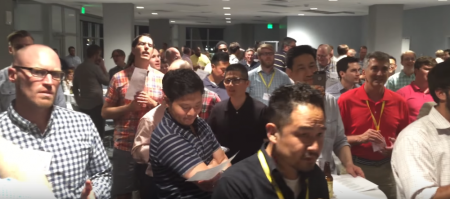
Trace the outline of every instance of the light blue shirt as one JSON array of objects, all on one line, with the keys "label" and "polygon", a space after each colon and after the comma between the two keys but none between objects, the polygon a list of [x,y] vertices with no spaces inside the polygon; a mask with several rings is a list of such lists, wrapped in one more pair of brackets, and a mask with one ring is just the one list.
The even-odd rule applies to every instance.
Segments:
[{"label": "light blue shirt", "polygon": [[69,67],[71,67],[75,68],[82,63],[81,58],[77,56],[73,56],[69,55],[65,57],[65,61],[68,63]]},{"label": "light blue shirt", "polygon": [[[247,89],[247,93],[253,98],[258,100],[262,102],[266,105],[268,105],[270,99],[265,99],[264,96],[265,93],[269,95],[273,93],[278,87],[285,85],[293,85],[288,75],[280,70],[273,68],[270,74],[263,72],[261,66],[259,66],[253,70],[248,73],[249,77],[250,85]],[[268,87],[270,84],[268,89],[261,79],[261,74]],[[272,77],[273,73],[275,73],[271,84],[270,81]]]},{"label": "light blue shirt", "polygon": [[[339,82],[329,87],[327,87],[325,92],[328,94],[332,95],[337,100],[340,96],[342,94],[346,92],[348,90],[344,88],[341,82]],[[356,88],[361,87],[357,84],[355,84],[354,88]]]},{"label": "light blue shirt", "polygon": [[[16,97],[16,91],[15,84],[9,81],[8,73],[8,69],[12,66],[10,66],[0,70],[0,113],[6,111],[10,104]],[[65,98],[61,84],[58,88],[58,89],[54,103],[54,105],[55,105],[66,108],[66,102]]]},{"label": "light blue shirt", "polygon": [[406,75],[403,70],[397,73],[396,73],[390,77],[389,77],[385,86],[387,88],[395,92],[404,87],[405,86],[409,85],[411,82],[415,80],[415,74],[413,74],[409,76]]}]

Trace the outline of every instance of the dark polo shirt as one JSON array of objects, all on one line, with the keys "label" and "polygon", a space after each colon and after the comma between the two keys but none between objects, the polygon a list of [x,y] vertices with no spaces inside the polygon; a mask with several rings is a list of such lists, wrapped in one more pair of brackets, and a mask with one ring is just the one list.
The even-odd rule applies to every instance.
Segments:
[{"label": "dark polo shirt", "polygon": [[223,81],[221,82],[217,85],[216,84],[211,82],[208,77],[210,76],[208,74],[203,80],[204,87],[214,92],[218,95],[221,100],[222,101],[228,99],[229,97],[224,85]]},{"label": "dark polo shirt", "polygon": [[236,163],[252,155],[258,151],[262,143],[264,138],[267,138],[265,127],[267,123],[266,117],[265,115],[267,106],[258,100],[253,99],[247,93],[247,97],[244,103],[240,109],[236,110],[229,99],[220,102],[214,106],[207,121],[218,141],[221,145],[230,149],[226,156],[230,157],[239,152],[232,162],[232,164]]},{"label": "dark polo shirt", "polygon": [[[234,165],[226,170],[219,181],[213,192],[212,199],[278,199],[278,197],[273,186],[267,178],[261,166],[257,153],[250,157]],[[304,173],[300,173],[301,192],[297,198],[298,199],[306,199],[306,193],[309,189],[309,199],[316,199],[320,198],[325,199],[329,199],[327,184],[324,174],[316,164],[312,171]],[[279,187],[285,199],[294,199],[294,192],[287,186],[281,174],[278,170],[274,161],[266,152],[267,142],[260,148],[262,150],[274,180]],[[306,179],[308,179],[308,187],[306,184]]]}]

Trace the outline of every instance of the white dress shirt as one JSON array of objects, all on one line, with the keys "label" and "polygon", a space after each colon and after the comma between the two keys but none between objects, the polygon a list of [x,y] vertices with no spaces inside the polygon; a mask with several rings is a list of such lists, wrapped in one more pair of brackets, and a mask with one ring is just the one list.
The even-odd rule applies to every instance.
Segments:
[{"label": "white dress shirt", "polygon": [[391,164],[397,187],[397,198],[418,199],[428,199],[433,197],[439,187],[449,185],[450,183],[450,123],[433,107],[428,115],[414,122],[408,126],[399,134],[393,151]]}]

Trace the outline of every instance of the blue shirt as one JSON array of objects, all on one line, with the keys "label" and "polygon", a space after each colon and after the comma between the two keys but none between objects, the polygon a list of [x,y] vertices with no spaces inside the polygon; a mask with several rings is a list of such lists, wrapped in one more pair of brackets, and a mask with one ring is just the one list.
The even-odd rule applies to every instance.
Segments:
[{"label": "blue shirt", "polygon": [[[283,72],[274,68],[270,74],[263,72],[261,66],[259,66],[259,67],[253,70],[248,73],[249,77],[250,85],[247,89],[247,93],[253,98],[258,100],[262,102],[266,105],[268,105],[269,100],[268,99],[264,99],[264,94],[266,93],[270,95],[272,93],[278,88],[281,86],[286,85],[292,85],[292,83],[286,73]],[[275,73],[273,79],[273,80],[268,90],[266,86],[263,82],[260,75],[261,74],[264,79],[264,80],[267,85],[268,86],[272,77],[273,73]]]},{"label": "blue shirt", "polygon": [[203,191],[196,185],[191,182],[187,182],[183,175],[201,163],[209,164],[213,159],[212,155],[217,150],[221,148],[208,124],[202,118],[197,118],[192,125],[196,129],[196,133],[192,132],[190,127],[184,126],[175,121],[167,111],[161,121],[152,134],[150,145],[150,160],[152,167],[155,183],[158,187],[158,197],[161,199],[192,199],[211,198],[211,193]]},{"label": "blue shirt", "polygon": [[218,95],[221,100],[221,101],[225,100],[229,98],[228,94],[223,83],[223,81],[219,83],[219,85],[216,84],[210,81],[208,77],[209,77],[209,75],[203,79],[203,83],[205,88],[214,92]]},{"label": "blue shirt", "polygon": [[[12,66],[10,66],[0,70],[0,113],[6,111],[10,105],[12,101],[16,98],[16,89],[15,84],[9,81],[8,73],[8,69]],[[62,91],[62,86],[60,85],[56,94],[54,104],[55,105],[62,107],[66,107],[66,102],[63,90]]]}]

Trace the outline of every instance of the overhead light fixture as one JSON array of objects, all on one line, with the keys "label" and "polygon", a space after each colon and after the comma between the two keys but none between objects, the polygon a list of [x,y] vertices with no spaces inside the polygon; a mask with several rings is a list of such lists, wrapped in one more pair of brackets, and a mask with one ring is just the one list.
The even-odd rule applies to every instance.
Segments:
[{"label": "overhead light fixture", "polygon": [[300,16],[304,16],[306,14],[297,14]]},{"label": "overhead light fixture", "polygon": [[152,13],[152,15],[158,15],[158,13]]},{"label": "overhead light fixture", "polygon": [[138,6],[135,8],[140,9],[144,9],[144,7],[142,6]]},{"label": "overhead light fixture", "polygon": [[310,8],[310,10],[317,10],[319,8]]},{"label": "overhead light fixture", "polygon": [[171,23],[175,23],[177,21],[170,21]]},{"label": "overhead light fixture", "polygon": [[227,20],[231,20],[231,18],[224,18]]},{"label": "overhead light fixture", "polygon": [[440,2],[447,2],[447,0],[437,0]]},{"label": "overhead light fixture", "polygon": [[224,1],[229,2],[231,0],[221,0]]},{"label": "overhead light fixture", "polygon": [[339,1],[337,0],[328,0],[331,1]]},{"label": "overhead light fixture", "polygon": [[226,21],[226,23],[231,23],[231,21]]},{"label": "overhead light fixture", "polygon": [[230,13],[226,13],[223,15],[228,15],[226,16],[232,15]]},{"label": "overhead light fixture", "polygon": [[232,8],[228,7],[223,7],[223,9],[227,9],[227,10]]}]

